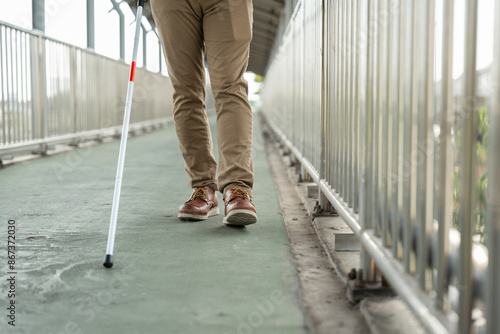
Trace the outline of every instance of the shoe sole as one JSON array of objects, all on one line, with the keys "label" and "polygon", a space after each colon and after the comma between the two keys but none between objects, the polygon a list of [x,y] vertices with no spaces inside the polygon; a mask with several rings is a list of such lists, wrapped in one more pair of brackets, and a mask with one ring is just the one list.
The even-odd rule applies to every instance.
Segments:
[{"label": "shoe sole", "polygon": [[189,213],[179,212],[178,217],[179,219],[187,221],[200,221],[205,220],[209,217],[214,216],[219,214],[219,209],[220,208],[216,207],[211,209],[208,213],[209,214],[203,215],[193,214]]},{"label": "shoe sole", "polygon": [[237,210],[232,210],[228,215],[224,217],[223,222],[226,225],[230,225],[241,226],[253,224],[257,222],[257,217],[256,213],[250,210],[242,209],[235,209]]}]

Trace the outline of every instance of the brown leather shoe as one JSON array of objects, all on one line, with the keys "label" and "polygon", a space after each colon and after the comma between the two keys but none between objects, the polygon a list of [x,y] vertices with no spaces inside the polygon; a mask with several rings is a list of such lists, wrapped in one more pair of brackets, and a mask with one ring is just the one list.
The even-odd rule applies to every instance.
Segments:
[{"label": "brown leather shoe", "polygon": [[247,225],[251,224],[256,223],[257,219],[256,209],[254,205],[251,201],[251,197],[246,190],[238,187],[233,187],[226,190],[224,195],[225,209],[225,216],[223,220],[224,224],[229,225]]},{"label": "brown leather shoe", "polygon": [[204,220],[211,216],[218,215],[219,213],[218,202],[217,197],[214,190],[207,186],[195,188],[190,198],[180,207],[179,211],[178,218],[182,220],[193,220],[195,221]]}]

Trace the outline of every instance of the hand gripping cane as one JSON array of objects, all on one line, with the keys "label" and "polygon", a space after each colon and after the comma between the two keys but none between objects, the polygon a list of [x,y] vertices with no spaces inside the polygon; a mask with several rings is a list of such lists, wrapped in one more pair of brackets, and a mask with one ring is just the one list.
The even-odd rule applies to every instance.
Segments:
[{"label": "hand gripping cane", "polygon": [[116,177],[111,215],[106,253],[103,265],[107,268],[111,268],[113,265],[113,252],[116,227],[122,180],[127,141],[128,132],[134,85],[134,84],[139,38],[144,0],[139,0],[137,9],[135,34],[133,52],[132,61],[130,69],[130,74],[127,93],[123,124]]}]

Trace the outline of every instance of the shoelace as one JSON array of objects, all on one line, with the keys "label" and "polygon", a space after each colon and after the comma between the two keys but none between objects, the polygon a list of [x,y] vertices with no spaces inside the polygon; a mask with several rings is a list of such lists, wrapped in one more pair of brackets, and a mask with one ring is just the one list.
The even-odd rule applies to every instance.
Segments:
[{"label": "shoelace", "polygon": [[204,200],[206,200],[208,197],[206,190],[203,188],[196,188],[195,190],[187,202],[190,202],[196,199],[196,198],[200,198]]},{"label": "shoelace", "polygon": [[236,197],[242,197],[240,198],[251,200],[251,198],[253,198],[247,191],[241,188],[237,187],[227,189],[231,192],[231,196],[226,200],[228,202],[235,198]]}]

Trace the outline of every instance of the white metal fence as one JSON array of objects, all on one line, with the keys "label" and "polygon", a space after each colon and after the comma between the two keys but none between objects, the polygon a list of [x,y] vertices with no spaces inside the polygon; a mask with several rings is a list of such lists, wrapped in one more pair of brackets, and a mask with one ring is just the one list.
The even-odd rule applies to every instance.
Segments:
[{"label": "white metal fence", "polygon": [[[0,157],[33,151],[44,153],[50,144],[76,144],[81,140],[97,139],[120,134],[128,80],[129,65],[53,39],[32,31],[23,30],[0,21]],[[136,74],[136,87],[134,93],[130,132],[164,125],[170,122],[172,111],[172,87],[168,77],[139,68]]]},{"label": "white metal fence", "polygon": [[[274,58],[268,70],[263,95],[263,112],[272,129],[303,165],[306,177],[311,177],[319,186],[321,207],[333,206],[360,239],[362,247],[360,262],[366,280],[377,280],[379,270],[410,307],[429,332],[475,332],[500,333],[500,190],[500,66],[500,5],[495,2],[495,52],[493,65],[480,71],[476,69],[478,1],[388,0],[299,0],[283,37],[275,43]],[[463,33],[457,34],[453,17],[459,4],[466,18],[461,25]],[[452,73],[458,58],[464,58],[462,73],[458,79]],[[464,46],[460,52],[454,52],[454,41],[461,38]]]}]

